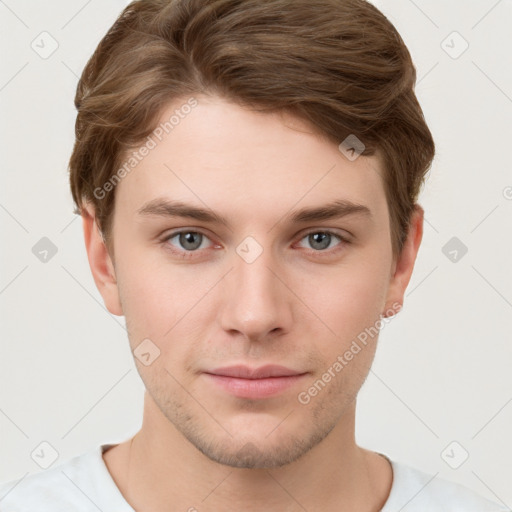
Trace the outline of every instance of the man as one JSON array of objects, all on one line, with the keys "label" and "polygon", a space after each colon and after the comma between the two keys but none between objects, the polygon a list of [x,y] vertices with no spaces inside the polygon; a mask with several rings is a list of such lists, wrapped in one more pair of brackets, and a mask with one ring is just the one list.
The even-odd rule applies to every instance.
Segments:
[{"label": "man", "polygon": [[83,223],[85,242],[93,278],[110,313],[124,316],[137,369],[146,387],[142,428],[134,437],[116,445],[105,445],[63,464],[2,488],[1,510],[224,511],[430,511],[441,510],[490,511],[506,510],[462,487],[430,476],[355,444],[355,400],[372,364],[380,327],[400,310],[422,238],[423,208],[415,201],[434,155],[434,143],[414,94],[415,70],[404,43],[388,20],[372,5],[362,0],[140,0],[129,5],[97,48],[81,76],[75,102],[78,111],[75,146],[70,161],[71,190]]}]

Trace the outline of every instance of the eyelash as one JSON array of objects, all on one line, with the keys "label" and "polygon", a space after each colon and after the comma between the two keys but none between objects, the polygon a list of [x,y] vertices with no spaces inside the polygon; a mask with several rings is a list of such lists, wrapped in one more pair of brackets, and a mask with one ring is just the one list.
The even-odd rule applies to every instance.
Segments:
[{"label": "eyelash", "polygon": [[[173,247],[169,242],[170,240],[183,233],[192,233],[199,234],[208,239],[210,238],[204,233],[202,231],[189,229],[176,231],[165,236],[161,241],[165,245],[166,249],[184,259],[194,258],[196,254],[200,252],[200,249],[191,250],[180,250]],[[317,233],[327,234],[339,239],[340,243],[333,248],[330,249],[318,250],[311,249],[306,251],[318,255],[324,255],[323,254],[331,255],[341,249],[339,246],[349,245],[351,242],[348,238],[329,230],[320,230],[312,230],[304,234],[299,241],[301,241],[312,234],[319,234]]]}]

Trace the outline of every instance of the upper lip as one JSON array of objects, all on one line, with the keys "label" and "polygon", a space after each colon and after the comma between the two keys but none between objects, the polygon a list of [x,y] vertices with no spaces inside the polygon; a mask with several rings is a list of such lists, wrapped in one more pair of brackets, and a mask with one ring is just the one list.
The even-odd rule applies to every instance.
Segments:
[{"label": "upper lip", "polygon": [[296,375],[300,375],[307,372],[301,372],[279,365],[267,365],[257,368],[253,368],[243,365],[236,365],[232,366],[217,368],[205,373],[223,376],[251,379],[257,379],[273,377],[280,377]]}]

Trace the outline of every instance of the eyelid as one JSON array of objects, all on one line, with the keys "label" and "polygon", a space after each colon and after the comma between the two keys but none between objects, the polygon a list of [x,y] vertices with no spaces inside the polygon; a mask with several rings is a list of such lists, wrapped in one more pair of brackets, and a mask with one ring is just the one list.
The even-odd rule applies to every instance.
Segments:
[{"label": "eyelid", "polygon": [[350,237],[328,228],[323,229],[321,228],[317,228],[315,229],[311,229],[306,231],[301,234],[298,240],[298,243],[308,236],[312,234],[318,233],[322,233],[331,235],[339,239],[339,243],[332,248],[323,250],[305,249],[306,250],[320,255],[325,254],[331,254],[346,245],[352,243],[352,241]]},{"label": "eyelid", "polygon": [[[161,242],[167,242],[171,239],[180,234],[185,233],[197,233],[208,239],[213,245],[217,245],[212,239],[211,235],[207,234],[204,229],[198,228],[193,227],[191,228],[180,228],[173,231],[167,233],[163,235],[160,239]],[[185,251],[188,252],[198,252],[197,251]]]},{"label": "eyelid", "polygon": [[181,233],[188,232],[200,233],[206,236],[211,237],[208,234],[209,230],[202,227],[190,226],[186,226],[184,227],[170,228],[162,233],[162,238],[168,238],[176,235]]},{"label": "eyelid", "polygon": [[[165,250],[172,254],[173,257],[184,260],[194,260],[203,256],[206,249],[211,249],[211,247],[219,247],[202,229],[196,228],[181,228],[167,233],[161,237],[159,237],[159,244],[161,244]],[[208,239],[211,243],[210,247],[198,249],[192,251],[180,248],[170,243],[171,239],[183,233],[191,233],[189,232],[197,233]]]},{"label": "eyelid", "polygon": [[338,236],[339,237],[348,240],[353,236],[351,233],[345,230],[338,230],[333,228],[323,227],[320,227],[313,228],[308,228],[301,232],[301,238],[310,234],[315,233],[326,233]]}]

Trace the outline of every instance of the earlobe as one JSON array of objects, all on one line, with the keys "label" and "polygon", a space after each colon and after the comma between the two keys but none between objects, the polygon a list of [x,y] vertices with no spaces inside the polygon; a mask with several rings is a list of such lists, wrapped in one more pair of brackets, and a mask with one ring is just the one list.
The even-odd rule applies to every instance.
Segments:
[{"label": "earlobe", "polygon": [[102,297],[107,310],[114,315],[123,316],[115,270],[112,260],[98,226],[92,205],[87,205],[82,208],[82,220],[86,250],[91,271],[96,285]]},{"label": "earlobe", "polygon": [[423,235],[423,226],[424,210],[420,205],[416,204],[411,219],[408,234],[401,252],[394,264],[394,271],[391,278],[388,290],[385,309],[384,316],[390,316],[385,313],[394,310],[401,309],[403,304],[405,291],[410,280]]}]

